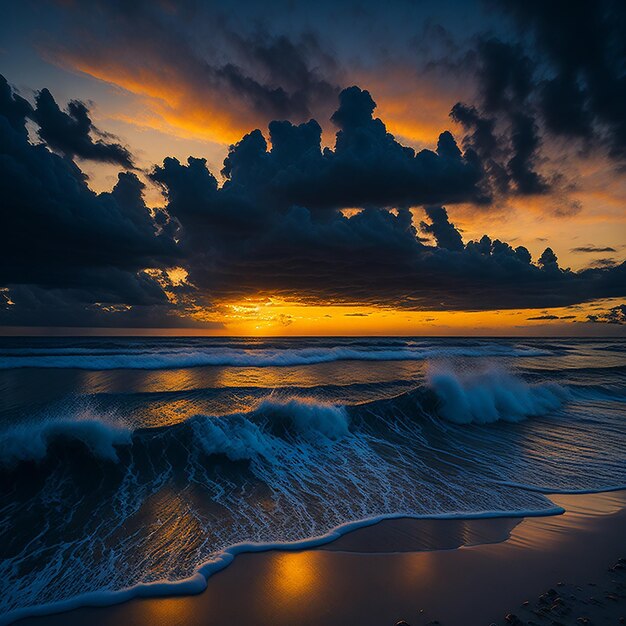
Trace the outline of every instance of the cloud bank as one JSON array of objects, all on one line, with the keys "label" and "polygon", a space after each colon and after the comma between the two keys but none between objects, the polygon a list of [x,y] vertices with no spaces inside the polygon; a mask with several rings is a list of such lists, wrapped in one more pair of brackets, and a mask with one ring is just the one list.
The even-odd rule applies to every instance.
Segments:
[{"label": "cloud bank", "polygon": [[[264,294],[304,303],[349,304],[412,310],[476,310],[559,307],[601,298],[624,296],[625,264],[574,271],[561,268],[550,247],[534,263],[528,250],[487,237],[465,243],[442,204],[486,202],[484,182],[489,170],[485,157],[471,147],[461,150],[448,130],[441,133],[436,149],[416,151],[400,143],[374,114],[376,105],[369,92],[353,86],[339,93],[339,105],[331,119],[337,130],[334,147],[321,148],[321,126],[314,120],[299,124],[283,121],[270,122],[267,140],[260,130],[252,131],[231,147],[221,172],[222,184],[202,159],[190,157],[185,164],[169,157],[151,171],[150,178],[161,187],[167,204],[163,210],[146,206],[142,183],[134,173],[122,172],[111,192],[96,194],[90,190],[80,169],[71,159],[77,148],[63,148],[54,134],[50,135],[49,117],[33,115],[33,106],[0,81],[0,181],[2,185],[3,261],[0,273],[0,323],[12,325],[200,325],[198,311],[210,312],[219,303]],[[88,110],[70,108],[64,114],[56,104],[50,110],[75,121],[89,119]],[[39,136],[46,144],[32,143],[25,127],[29,116],[39,124]],[[65,142],[82,134],[63,116],[70,131],[61,135]],[[171,268],[183,268],[185,280],[172,280]],[[424,210],[424,219],[415,223],[411,207]]]}]

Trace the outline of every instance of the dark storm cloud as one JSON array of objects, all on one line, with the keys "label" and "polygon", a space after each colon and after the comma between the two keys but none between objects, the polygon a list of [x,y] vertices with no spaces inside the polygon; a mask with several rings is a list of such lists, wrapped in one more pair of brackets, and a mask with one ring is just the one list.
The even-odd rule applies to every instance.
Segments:
[{"label": "dark storm cloud", "polygon": [[493,188],[503,194],[509,190],[526,195],[558,191],[558,180],[548,179],[538,171],[543,143],[557,137],[577,142],[580,147],[600,149],[619,162],[626,160],[626,41],[626,3],[612,0],[589,2],[515,0],[492,2],[519,27],[519,42],[507,38],[481,37],[475,53],[477,100],[474,104],[457,103],[450,114],[468,131],[463,145],[473,148],[484,160]]},{"label": "dark storm cloud", "polygon": [[613,267],[617,265],[617,263],[614,259],[610,258],[601,258],[595,260],[589,264],[589,267],[594,268],[594,267],[605,268]]},{"label": "dark storm cloud", "polygon": [[[441,134],[436,151],[415,151],[399,143],[373,115],[375,104],[369,93],[354,86],[341,93],[339,106],[332,118],[338,129],[334,149],[321,149],[320,126],[315,120],[300,125],[275,121],[269,125],[270,148],[259,129],[248,134],[230,149],[222,171],[225,181],[221,187],[202,159],[189,158],[187,165],[169,157],[151,175],[162,187],[167,203],[165,210],[149,210],[143,199],[143,185],[134,173],[121,173],[112,192],[96,194],[89,189],[79,168],[70,160],[29,142],[24,122],[29,112],[27,103],[0,82],[0,177],[3,225],[0,320],[5,324],[114,325],[211,325],[197,321],[193,314],[227,300],[264,294],[313,303],[373,305],[393,308],[474,310],[563,306],[603,297],[622,297],[626,280],[626,265],[575,272],[561,269],[553,251],[548,247],[534,264],[528,249],[485,237],[465,244],[441,202],[482,201],[483,166],[471,149],[463,154],[448,131]],[[428,204],[420,229],[437,243],[428,246],[415,226],[410,206]],[[168,277],[167,267],[183,266],[189,277],[176,286]]]},{"label": "dark storm cloud", "polygon": [[315,64],[321,60],[326,67],[334,68],[334,60],[322,50],[317,40],[313,35],[309,35],[301,41],[296,43],[284,35],[271,36],[258,33],[244,37],[231,32],[230,37],[250,68],[250,72],[257,72],[265,78],[266,85],[278,85],[285,101],[280,104],[282,111],[276,107],[259,111],[270,116],[291,117],[306,117],[312,115],[317,104],[333,101],[339,92],[339,87],[322,76]]},{"label": "dark storm cloud", "polygon": [[434,237],[438,246],[450,250],[462,250],[464,246],[461,235],[456,229],[453,224],[449,222],[447,211],[442,207],[430,207],[426,209],[426,213],[431,222],[430,224],[426,222],[421,222],[420,227],[423,232],[430,234]]},{"label": "dark storm cloud", "polygon": [[[96,302],[135,305],[167,304],[167,298],[158,282],[141,270],[176,258],[177,250],[172,237],[174,228],[165,214],[157,211],[154,219],[143,200],[143,185],[133,173],[121,173],[112,192],[97,194],[89,189],[79,168],[70,160],[53,153],[46,146],[30,144],[25,127],[25,116],[31,112],[21,97],[13,93],[4,78],[0,76],[0,173],[2,236],[2,262],[0,266],[0,286],[32,285],[41,288],[62,290],[76,303]],[[5,320],[14,309],[9,304],[1,314]]]},{"label": "dark storm cloud", "polygon": [[[224,230],[237,214],[245,213],[248,220],[247,228],[267,218],[268,208],[285,209],[298,205],[314,210],[370,206],[385,207],[404,207],[426,203],[484,201],[480,188],[482,166],[472,153],[462,155],[449,131],[441,134],[436,151],[424,150],[418,152],[397,142],[380,119],[373,117],[375,104],[368,92],[351,86],[340,94],[340,106],[331,118],[339,128],[334,149],[321,149],[321,126],[314,120],[297,126],[285,121],[274,121],[269,124],[270,150],[260,130],[254,130],[231,148],[221,171],[227,180],[221,189],[217,189],[217,180],[204,169],[204,161],[193,159],[186,168],[174,159],[166,159],[163,166],[155,169],[153,179],[171,189],[183,177],[187,182],[170,195],[170,209],[174,215],[202,212],[202,223]],[[200,192],[205,206],[180,200],[196,191],[199,179],[204,182]]]},{"label": "dark storm cloud", "polygon": [[4,123],[11,127],[4,130],[9,137],[11,130],[17,135],[16,140],[27,137],[26,124],[26,117],[32,113],[32,107],[29,102],[17,94],[14,93],[4,76],[0,75],[0,114],[4,119]]},{"label": "dark storm cloud", "polygon": [[[271,150],[260,131],[250,133],[231,149],[221,173],[227,178],[221,188],[202,159],[190,159],[186,165],[170,158],[152,172],[153,179],[163,186],[169,213],[181,222],[191,281],[202,289],[210,290],[217,298],[234,299],[255,293],[287,295],[306,301],[418,308],[478,309],[561,306],[621,292],[625,272],[624,265],[610,270],[592,269],[577,273],[560,269],[555,253],[548,247],[534,265],[529,250],[486,237],[466,245],[442,206],[429,207],[420,229],[435,239],[437,246],[425,245],[416,230],[408,206],[480,197],[481,163],[471,152],[463,155],[449,133],[442,133],[437,151],[415,152],[399,144],[373,116],[375,105],[369,94],[353,86],[341,93],[339,110],[331,117],[339,129],[334,150],[320,148],[320,126],[314,121],[296,126],[284,121],[270,123]],[[359,212],[343,215],[340,208],[362,208]]]},{"label": "dark storm cloud", "polygon": [[531,317],[525,318],[529,321],[549,321],[553,320],[562,319],[558,316],[556,315],[544,314],[546,315],[542,315]]},{"label": "dark storm cloud", "polygon": [[76,289],[43,288],[32,285],[18,285],[10,288],[10,305],[6,302],[7,294],[0,291],[0,324],[21,327],[32,326],[64,327],[155,328],[191,327],[217,329],[225,327],[222,322],[198,321],[185,317],[181,317],[174,306],[161,298],[150,304],[131,305],[120,303],[116,291],[112,301],[97,301],[97,289],[74,290]]},{"label": "dark storm cloud", "polygon": [[[63,11],[68,35],[62,42],[58,40],[48,42],[49,53],[71,65],[77,63],[95,75],[142,94],[158,92],[157,96],[180,121],[203,110],[225,116],[228,125],[238,129],[275,119],[305,120],[322,110],[337,97],[339,88],[334,78],[335,68],[333,58],[324,51],[313,34],[300,35],[296,38],[270,32],[259,21],[257,28],[240,33],[241,21],[230,22],[219,7],[201,3],[189,2],[170,6],[162,3],[124,2],[99,0],[86,5],[74,4],[71,11]],[[200,36],[196,30],[199,24],[202,28]],[[142,76],[138,86],[135,76]]]},{"label": "dark storm cloud", "polygon": [[[79,101],[72,101],[68,104],[67,113],[61,110],[48,89],[43,89],[35,95],[36,106],[30,114],[39,127],[38,134],[51,148],[71,158],[76,157],[117,164],[124,168],[133,168],[133,159],[128,149],[118,143],[105,140],[102,133],[93,125],[89,112],[85,104]],[[92,134],[100,135],[101,138],[94,140]]]},{"label": "dark storm cloud", "polygon": [[533,37],[535,57],[547,68],[549,76],[535,79],[532,86],[538,97],[538,107],[547,129],[553,133],[573,138],[582,138],[593,143],[600,142],[607,147],[611,155],[619,160],[626,158],[626,40],[626,4],[618,0],[600,0],[593,2],[571,2],[564,0],[545,2],[538,0],[515,0],[500,3],[504,12],[513,16],[523,31]]},{"label": "dark storm cloud", "polygon": [[533,88],[533,65],[520,46],[491,38],[481,41],[478,47],[477,77],[480,102],[479,108],[458,102],[451,110],[452,118],[464,126],[467,132],[464,144],[474,150],[485,162],[493,187],[501,193],[513,192],[522,195],[542,194],[550,191],[550,184],[537,170],[541,145],[539,128],[528,102]]}]

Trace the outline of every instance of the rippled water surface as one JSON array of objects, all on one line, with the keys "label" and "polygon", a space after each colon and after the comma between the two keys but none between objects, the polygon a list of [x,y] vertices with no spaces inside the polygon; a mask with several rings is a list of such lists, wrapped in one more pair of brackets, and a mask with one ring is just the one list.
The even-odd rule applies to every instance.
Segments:
[{"label": "rippled water surface", "polygon": [[0,612],[5,620],[56,603],[111,595],[156,581],[181,581],[207,571],[238,544],[274,544],[320,537],[343,525],[387,515],[433,516],[520,514],[554,510],[544,492],[597,490],[626,485],[626,342],[619,340],[384,339],[91,339],[2,339],[0,345]]}]

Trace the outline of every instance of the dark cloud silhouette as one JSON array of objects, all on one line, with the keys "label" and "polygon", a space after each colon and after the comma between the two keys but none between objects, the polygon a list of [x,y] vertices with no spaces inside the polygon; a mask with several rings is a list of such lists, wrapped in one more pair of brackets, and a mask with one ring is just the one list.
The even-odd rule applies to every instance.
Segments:
[{"label": "dark cloud silhouette", "polygon": [[[135,2],[131,9],[126,2],[96,0],[88,5],[75,4],[70,11],[62,10],[67,37],[62,41],[56,40],[48,46],[50,54],[73,66],[107,79],[143,96],[147,92],[137,85],[149,85],[148,93],[159,93],[156,99],[165,109],[169,122],[188,123],[189,118],[201,116],[207,125],[206,132],[211,133],[214,126],[216,138],[221,139],[233,129],[247,129],[256,124],[264,124],[273,119],[288,119],[299,122],[323,111],[334,101],[339,91],[332,57],[322,48],[313,33],[292,38],[271,32],[260,22],[253,29],[241,29],[241,23],[230,24],[220,7],[198,2],[178,3],[175,7],[159,3]],[[202,24],[201,37],[190,31],[190,24]],[[137,76],[142,76],[140,83],[132,78]],[[245,7],[240,7],[241,14],[245,14]]]},{"label": "dark cloud silhouette", "polygon": [[[157,211],[153,216],[143,201],[143,185],[133,173],[121,173],[112,192],[97,194],[89,189],[79,168],[70,160],[54,154],[43,145],[30,144],[25,128],[25,118],[30,112],[23,99],[12,92],[3,78],[0,84],[0,173],[2,235],[2,262],[0,266],[0,285],[11,288],[10,300],[15,301],[16,285],[30,285],[42,289],[62,290],[69,299],[80,305],[91,302],[148,306],[168,302],[161,285],[142,270],[174,261],[178,253],[173,238],[175,226],[164,213]],[[0,318],[18,311],[15,305],[7,305]],[[24,301],[33,301],[33,297],[22,290]]]},{"label": "dark cloud silhouette", "polygon": [[579,253],[599,253],[612,252],[616,252],[616,248],[605,246],[607,247],[600,247],[591,245],[589,246],[583,246],[572,248],[570,252]]},{"label": "dark cloud silhouette", "polygon": [[[284,35],[270,36],[257,33],[244,37],[232,32],[230,36],[250,68],[251,72],[259,71],[269,85],[280,85],[279,91],[284,99],[282,103],[278,102],[271,108],[260,109],[261,113],[274,117],[300,118],[310,116],[319,105],[334,100],[339,92],[339,87],[322,76],[313,59],[322,60],[326,66],[333,66],[334,62],[321,48],[316,38],[312,34],[299,42],[294,42]],[[262,83],[256,83],[260,88]],[[231,85],[236,89],[238,85]]]},{"label": "dark cloud silhouette", "polygon": [[[42,89],[36,96],[36,107],[29,114],[39,126],[38,132],[40,137],[53,149],[71,158],[76,157],[117,164],[124,168],[134,168],[132,156],[127,148],[118,143],[109,141],[107,136],[94,127],[85,104],[79,101],[72,101],[68,104],[67,113],[61,110],[48,89]],[[93,139],[92,134],[101,135],[99,139]]]},{"label": "dark cloud silhouette", "polygon": [[555,254],[552,249],[548,246],[542,253],[538,260],[538,265],[543,269],[549,271],[559,271],[558,260]]},{"label": "dark cloud silhouette", "polygon": [[331,118],[339,128],[334,149],[321,149],[321,126],[314,120],[296,126],[283,120],[269,123],[270,150],[260,130],[252,131],[230,149],[221,174],[227,178],[223,188],[218,191],[216,178],[204,171],[204,161],[190,160],[186,172],[177,160],[168,159],[153,174],[153,180],[167,185],[183,176],[191,187],[188,191],[177,186],[176,197],[170,197],[173,214],[199,210],[179,201],[179,194],[189,195],[199,185],[191,176],[191,169],[206,183],[201,192],[206,205],[204,219],[212,222],[217,229],[232,221],[231,208],[246,212],[249,220],[264,219],[265,207],[285,209],[295,205],[305,206],[311,210],[371,206],[383,207],[412,206],[426,203],[484,201],[480,188],[483,168],[473,154],[462,155],[449,131],[441,134],[436,151],[424,150],[418,152],[397,142],[381,120],[373,117],[375,104],[368,92],[352,86],[340,93],[340,106]]},{"label": "dark cloud silhouette", "polygon": [[597,314],[591,314],[587,316],[587,321],[595,323],[603,323],[621,325],[626,324],[626,304],[622,304],[609,308],[609,309]]},{"label": "dark cloud silhouette", "polygon": [[[14,92],[4,76],[0,75],[0,114],[3,118],[4,123],[8,125],[17,135],[16,140],[25,139],[27,135],[26,126],[26,117],[32,113],[32,107],[29,102]],[[5,131],[8,139],[10,136],[10,130],[7,128]]]},{"label": "dark cloud silhouette", "polygon": [[[528,250],[486,237],[466,244],[441,205],[427,208],[420,229],[434,238],[437,245],[426,245],[417,234],[408,206],[427,203],[434,197],[456,199],[480,195],[480,161],[470,152],[463,155],[449,133],[442,134],[436,153],[427,150],[417,153],[399,144],[373,116],[375,105],[369,93],[354,87],[341,93],[339,108],[332,118],[339,128],[334,149],[320,150],[320,126],[314,121],[296,126],[284,121],[270,123],[270,151],[260,130],[251,132],[232,148],[221,172],[226,178],[222,188],[201,159],[189,159],[187,165],[170,158],[152,172],[153,179],[163,186],[168,210],[181,224],[191,281],[201,289],[210,290],[217,299],[237,299],[254,293],[283,294],[305,301],[367,304],[421,309],[476,309],[561,306],[621,292],[624,266],[610,270],[592,269],[577,273],[561,269],[553,251],[548,247],[535,265]],[[342,214],[341,208],[361,208],[355,214]]]},{"label": "dark cloud silhouette", "polygon": [[515,19],[523,32],[533,38],[535,56],[544,69],[541,78],[535,77],[532,87],[537,97],[538,110],[548,131],[560,135],[606,146],[610,155],[619,160],[626,158],[626,117],[624,113],[626,106],[626,42],[623,35],[626,24],[626,4],[617,0],[599,0],[595,2],[570,2],[563,0],[544,2],[537,0],[513,0],[499,3],[504,11]]},{"label": "dark cloud silhouette", "polygon": [[159,297],[152,303],[130,304],[120,303],[117,290],[113,295],[112,301],[99,301],[98,286],[81,289],[44,288],[33,285],[24,285],[10,286],[10,305],[7,301],[9,294],[0,290],[0,324],[19,327],[36,326],[56,327],[161,328],[191,327],[216,329],[223,328],[224,324],[220,322],[193,319],[187,316],[182,316],[180,308]]},{"label": "dark cloud silhouette", "polygon": [[451,117],[464,126],[467,132],[463,145],[473,149],[485,161],[492,188],[501,193],[513,192],[522,195],[542,194],[551,190],[550,184],[537,170],[541,145],[539,128],[529,103],[529,98],[532,93],[534,65],[520,45],[489,38],[480,41],[477,51],[477,78],[480,104],[479,108],[458,102],[451,110]]},{"label": "dark cloud silhouette", "polygon": [[529,321],[549,321],[554,320],[561,319],[560,317],[556,315],[546,314],[545,315],[541,315],[532,317],[525,318]]},{"label": "dark cloud silhouette", "polygon": [[626,56],[626,44],[623,34],[626,27],[626,4],[612,0],[593,2],[499,0],[495,3],[519,28],[519,42],[482,36],[475,51],[475,64],[478,96],[475,105],[456,103],[450,115],[466,129],[463,145],[472,148],[484,160],[492,190],[501,193],[514,192],[525,195],[559,191],[559,176],[547,177],[539,172],[542,145],[547,138],[558,137],[574,141],[586,148],[599,148],[621,163],[626,159]]},{"label": "dark cloud silhouette", "polygon": [[600,258],[596,259],[589,264],[589,267],[594,267],[607,268],[616,266],[618,263],[614,259],[610,258]]},{"label": "dark cloud silhouette", "polygon": [[[546,308],[623,295],[626,278],[626,265],[573,272],[559,267],[555,253],[547,247],[535,265],[528,250],[486,237],[466,243],[440,203],[481,199],[482,165],[471,149],[462,154],[449,132],[441,134],[436,151],[415,151],[399,143],[373,115],[375,104],[369,93],[353,87],[342,92],[333,120],[338,129],[334,148],[321,149],[320,125],[313,120],[299,125],[277,120],[269,125],[270,148],[259,129],[248,134],[230,150],[223,167],[224,183],[220,186],[203,159],[190,158],[185,165],[170,157],[152,171],[152,179],[161,185],[168,205],[163,209],[148,209],[143,198],[143,185],[134,173],[121,173],[112,192],[96,194],[89,189],[79,168],[68,158],[29,142],[25,126],[28,104],[0,82],[0,176],[3,230],[0,321],[5,324],[114,325],[204,325],[192,313],[211,310],[220,302],[266,293],[306,303],[353,304],[424,310],[481,310],[499,308]],[[433,246],[418,235],[410,206],[427,204],[421,230],[435,239]],[[189,274],[179,284],[169,278],[168,267],[181,266]]]},{"label": "dark cloud silhouette", "polygon": [[432,235],[435,239],[438,246],[450,250],[463,250],[464,246],[461,235],[449,221],[447,211],[442,207],[430,207],[426,209],[426,214],[431,221],[430,224],[426,222],[422,221],[420,225],[422,231]]}]

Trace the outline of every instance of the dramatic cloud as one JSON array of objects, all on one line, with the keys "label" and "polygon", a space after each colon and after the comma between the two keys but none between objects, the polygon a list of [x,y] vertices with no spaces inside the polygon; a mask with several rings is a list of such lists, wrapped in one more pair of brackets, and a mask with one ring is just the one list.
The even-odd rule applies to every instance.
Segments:
[{"label": "dramatic cloud", "polygon": [[538,109],[548,131],[560,135],[606,146],[613,157],[620,160],[626,159],[626,117],[624,113],[626,105],[626,41],[624,37],[626,22],[626,4],[617,0],[598,0],[594,2],[570,2],[563,0],[544,2],[537,0],[516,0],[501,3],[503,10],[513,16],[523,32],[531,35],[534,39],[537,61],[547,70],[541,78],[535,77],[532,84],[533,94],[537,96]]},{"label": "dramatic cloud", "polygon": [[543,156],[542,147],[547,138],[567,139],[585,149],[596,148],[622,163],[626,157],[626,44],[623,34],[626,23],[626,4],[612,0],[589,2],[516,0],[495,3],[519,28],[519,41],[481,36],[475,54],[477,98],[475,103],[456,103],[450,115],[467,130],[464,146],[473,148],[485,162],[492,188],[500,193],[515,192],[526,196],[553,192],[560,177],[547,177],[538,171]]},{"label": "dramatic cloud", "polygon": [[[231,142],[256,125],[275,119],[307,120],[314,114],[327,111],[340,89],[333,79],[334,63],[311,34],[292,39],[282,34],[272,34],[260,28],[252,32],[236,32],[216,7],[193,2],[170,5],[162,3],[96,1],[84,6],[75,3],[72,11],[64,13],[68,35],[63,41],[48,42],[48,52],[57,62],[121,87],[144,98],[161,122],[187,132],[204,135],[221,142]],[[203,24],[200,38],[190,24]]]},{"label": "dramatic cloud", "polygon": [[[468,133],[465,139],[465,145],[475,150],[487,163],[493,186],[501,193],[512,191],[521,195],[542,194],[550,190],[548,182],[536,170],[541,142],[538,125],[530,112],[528,99],[532,89],[532,64],[520,46],[493,39],[482,40],[478,48],[478,65],[477,76],[482,110],[459,102],[452,108],[451,115],[453,119],[464,126]],[[498,134],[499,126],[503,131]]]},{"label": "dramatic cloud", "polygon": [[[224,162],[221,186],[204,159],[189,158],[185,165],[170,156],[150,174],[154,182],[162,186],[167,205],[163,210],[147,208],[143,196],[144,186],[134,173],[122,173],[111,192],[96,194],[89,189],[79,168],[71,161],[29,141],[25,126],[30,106],[2,81],[0,85],[0,181],[2,190],[3,262],[0,271],[0,319],[4,324],[113,325],[216,325],[205,316],[223,303],[264,295],[302,303],[366,305],[411,310],[481,310],[515,308],[548,308],[625,295],[626,265],[573,272],[560,267],[552,248],[546,248],[535,264],[528,249],[485,237],[465,243],[442,203],[483,202],[484,166],[472,149],[462,153],[449,131],[441,134],[436,151],[416,151],[399,143],[373,115],[376,106],[369,93],[354,86],[342,92],[332,120],[338,129],[334,148],[321,148],[321,126],[314,120],[298,125],[283,121],[269,123],[269,146],[260,130],[251,131],[232,147]],[[425,217],[416,228],[411,207],[425,206]],[[285,314],[280,323],[292,322]]]},{"label": "dramatic cloud", "polygon": [[[167,304],[167,298],[160,284],[142,270],[158,266],[178,255],[173,238],[174,227],[165,213],[158,211],[152,215],[143,201],[143,185],[134,174],[122,173],[112,192],[96,194],[88,188],[83,174],[72,161],[54,154],[43,145],[34,145],[29,142],[25,122],[30,111],[26,101],[12,92],[5,79],[0,77],[0,186],[2,192],[2,262],[0,266],[0,286],[32,285],[48,289],[61,289],[77,303],[109,303],[133,305]],[[14,292],[12,287],[10,300],[17,302]],[[6,305],[12,311],[15,305]]]},{"label": "dramatic cloud", "polygon": [[434,237],[438,246],[450,250],[463,250],[464,246],[461,235],[456,229],[453,224],[449,222],[447,211],[442,207],[431,207],[426,209],[426,213],[431,222],[430,224],[426,222],[421,222],[420,227],[422,231],[431,235]]},{"label": "dramatic cloud", "polygon": [[[253,131],[231,149],[221,173],[227,178],[221,188],[203,160],[190,158],[186,165],[169,158],[151,177],[163,186],[169,213],[181,223],[191,282],[222,299],[236,299],[259,293],[287,296],[303,301],[334,303],[357,303],[418,309],[476,309],[559,306],[620,293],[625,271],[623,266],[608,270],[588,270],[578,273],[560,269],[554,252],[548,247],[534,265],[527,249],[487,238],[465,244],[442,206],[428,207],[420,229],[435,239],[437,246],[425,245],[415,228],[408,206],[480,198],[481,166],[472,153],[461,154],[450,133],[442,133],[436,153],[426,150],[416,154],[388,134],[382,121],[373,118],[374,103],[368,93],[353,86],[340,94],[340,108],[331,118],[339,127],[334,150],[320,150],[320,127],[313,121],[297,126],[284,122],[270,123],[270,151],[260,131]],[[345,214],[342,208],[361,209]]]},{"label": "dramatic cloud", "polygon": [[[117,164],[124,168],[133,168],[133,160],[129,150],[118,143],[106,141],[110,137],[95,128],[90,118],[88,109],[82,102],[73,101],[68,104],[67,112],[62,112],[48,89],[43,89],[36,96],[36,106],[31,115],[39,126],[38,135],[52,148],[71,158],[76,157]],[[100,135],[101,138],[94,141],[92,134]]]},{"label": "dramatic cloud", "polygon": [[321,148],[321,126],[314,120],[299,125],[275,121],[269,124],[270,150],[260,130],[253,131],[232,147],[225,161],[222,173],[227,180],[218,191],[216,178],[204,171],[204,163],[196,159],[190,160],[187,169],[174,159],[166,159],[163,166],[154,170],[153,179],[172,189],[172,184],[185,177],[187,189],[177,186],[175,196],[169,196],[173,214],[197,212],[201,209],[180,201],[179,194],[189,195],[197,185],[198,180],[191,178],[191,169],[203,180],[202,195],[211,194],[214,200],[204,197],[203,221],[221,229],[233,219],[235,206],[238,212],[245,211],[249,218],[265,219],[269,208],[284,209],[297,205],[313,210],[374,206],[379,207],[407,207],[426,203],[484,201],[480,188],[483,168],[472,153],[463,155],[449,132],[441,133],[435,153],[429,149],[418,152],[397,142],[381,120],[373,117],[375,104],[368,92],[353,86],[341,92],[339,109],[331,117],[339,129],[334,150]]}]

